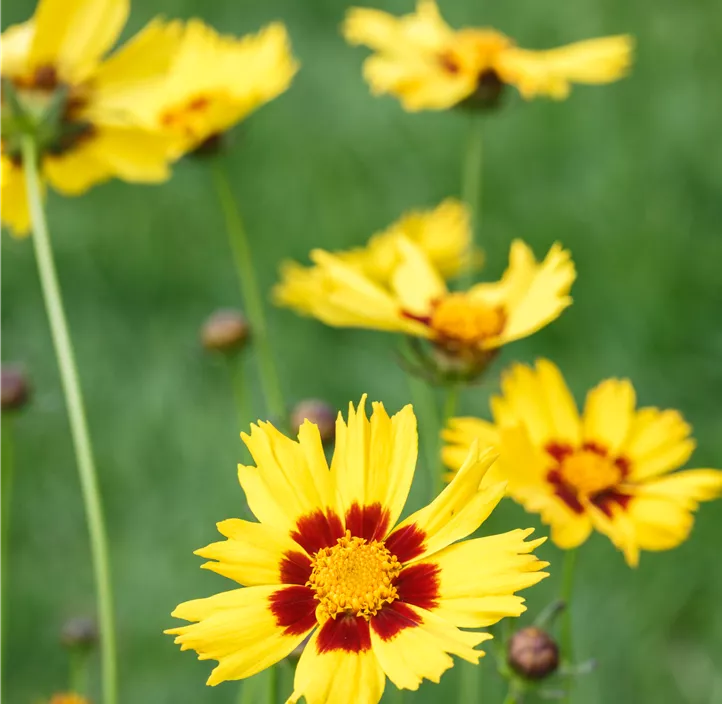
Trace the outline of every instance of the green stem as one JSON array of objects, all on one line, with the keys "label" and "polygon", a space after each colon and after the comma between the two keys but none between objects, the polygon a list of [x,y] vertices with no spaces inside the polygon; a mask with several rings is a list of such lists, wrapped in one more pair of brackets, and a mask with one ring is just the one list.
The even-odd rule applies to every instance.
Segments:
[{"label": "green stem", "polygon": [[480,679],[481,681],[480,665],[476,665],[468,662],[463,662],[458,665],[461,669],[461,678],[460,695],[459,700],[460,704],[477,704],[480,700]]},{"label": "green stem", "polygon": [[66,402],[89,534],[98,606],[98,621],[100,625],[103,704],[117,704],[117,678],[114,615],[107,540],[101,499],[78,373],[59,287],[45,215],[42,203],[38,171],[38,157],[36,145],[32,137],[26,136],[22,144],[23,161],[33,233],[33,240],[43,294]]},{"label": "green stem", "polygon": [[270,669],[268,682],[267,697],[267,704],[278,704],[278,695],[279,665],[273,665]]},{"label": "green stem", "polygon": [[[573,648],[572,617],[571,612],[575,562],[576,562],[577,551],[574,549],[565,551],[563,567],[562,587],[561,598],[565,606],[562,616],[561,623],[561,647],[562,661],[569,667],[573,665],[574,661]],[[565,701],[570,703],[573,678],[569,677],[567,681]]]},{"label": "green stem", "polygon": [[225,356],[229,371],[240,427],[245,430],[252,421],[252,410],[250,400],[250,394],[246,381],[246,377],[244,367],[244,360],[241,354],[236,354],[232,353]]},{"label": "green stem", "polygon": [[443,474],[445,469],[440,460],[443,443],[441,435],[450,418],[455,416],[457,408],[460,390],[460,386],[456,384],[452,384],[447,387],[446,394],[442,411],[437,439],[438,442],[436,455],[437,459],[435,465],[435,479],[436,481],[434,497],[438,495],[443,487]]},{"label": "green stem", "polygon": [[420,429],[419,435],[430,480],[430,490],[432,501],[438,494],[441,483],[438,470],[438,443],[434,431],[439,427],[438,412],[433,390],[429,385],[411,374],[407,374],[407,377],[413,405]]},{"label": "green stem", "polygon": [[73,648],[70,653],[69,692],[83,696],[87,696],[88,666],[88,651],[81,648]]},{"label": "green stem", "polygon": [[[470,223],[472,235],[471,248],[478,243],[481,220],[482,163],[483,133],[482,135],[483,117],[481,113],[474,112],[470,115],[467,139],[465,143],[465,151],[463,160],[461,194],[462,201],[467,205],[470,216]],[[471,271],[469,271],[466,282],[467,286],[471,284]]]},{"label": "green stem", "polygon": [[2,552],[0,560],[1,590],[1,607],[0,612],[2,620],[1,647],[2,659],[1,681],[3,688],[6,684],[7,669],[8,637],[9,594],[9,559],[12,496],[14,463],[13,420],[11,412],[3,413],[1,428],[2,439],[1,458],[1,488],[2,532],[0,543]]},{"label": "green stem", "polygon": [[248,237],[243,224],[240,213],[233,195],[229,179],[220,160],[215,160],[213,171],[216,188],[222,210],[225,218],[227,230],[246,310],[251,324],[251,333],[256,345],[256,355],[268,411],[276,422],[286,425],[286,410],[272,353],[265,317],[263,302],[253,265]]},{"label": "green stem", "polygon": [[512,678],[509,682],[507,693],[505,698],[503,704],[519,704],[521,701],[522,690],[520,688],[518,680]]}]

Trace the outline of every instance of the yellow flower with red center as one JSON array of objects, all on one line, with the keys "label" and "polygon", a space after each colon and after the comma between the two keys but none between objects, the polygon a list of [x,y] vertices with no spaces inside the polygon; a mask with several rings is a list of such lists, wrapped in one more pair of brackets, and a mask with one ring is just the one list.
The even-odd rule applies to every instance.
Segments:
[{"label": "yellow flower with red center", "polygon": [[419,0],[415,13],[398,17],[377,9],[353,8],[348,12],[343,31],[348,42],[367,46],[377,52],[364,63],[364,75],[374,94],[390,94],[398,97],[405,109],[410,111],[447,109],[477,94],[481,98],[493,98],[504,85],[514,85],[527,100],[540,95],[558,99],[567,98],[572,83],[603,84],[618,80],[627,74],[632,60],[632,40],[627,34],[583,41],[547,51],[532,51],[517,47],[512,40],[496,30],[485,28],[467,28],[455,31],[445,23],[434,0]]},{"label": "yellow flower with red center", "polygon": [[[422,249],[444,278],[452,278],[473,266],[479,266],[482,258],[479,252],[472,249],[472,238],[467,206],[450,197],[434,209],[409,212],[383,231],[373,235],[365,246],[334,253],[343,263],[354,268],[361,274],[382,285],[387,285],[400,260],[397,243],[398,237],[406,237]],[[314,315],[316,301],[322,300],[326,286],[324,269],[319,266],[305,267],[295,262],[286,261],[281,266],[283,283],[275,288],[275,299],[278,304],[292,308],[309,315]]]},{"label": "yellow flower with red center", "polygon": [[[133,182],[158,182],[167,179],[171,144],[167,137],[140,124],[138,112],[144,100],[156,90],[165,77],[175,52],[180,34],[180,24],[154,21],[107,59],[102,57],[117,40],[129,12],[128,0],[41,0],[31,21],[8,28],[2,35],[2,76],[22,107],[36,118],[53,113],[55,124],[46,134],[40,131],[41,177],[63,195],[79,195],[94,185],[114,177]],[[6,89],[3,93],[2,182],[2,221],[18,235],[25,234],[29,228],[29,217],[19,142],[8,128],[17,118]]]},{"label": "yellow flower with red center", "polygon": [[528,246],[519,240],[512,243],[508,268],[499,282],[478,284],[463,292],[450,291],[429,257],[420,246],[401,234],[389,242],[395,247],[394,266],[382,276],[369,275],[340,256],[317,249],[310,255],[316,266],[300,286],[295,269],[282,269],[282,280],[274,290],[276,302],[316,318],[331,326],[368,328],[398,332],[430,340],[444,352],[456,357],[473,360],[509,342],[528,336],[553,320],[572,302],[568,294],[575,277],[575,270],[568,251],[555,244],[542,262],[537,262]]},{"label": "yellow flower with red center", "polygon": [[622,550],[630,567],[638,564],[640,550],[668,550],[687,540],[693,524],[693,514],[700,502],[714,499],[722,493],[722,470],[698,469],[674,472],[688,460],[694,448],[690,427],[677,411],[649,407],[636,409],[635,392],[629,380],[607,379],[589,392],[581,416],[558,368],[549,361],[539,360],[535,368],[516,364],[502,377],[502,394],[491,399],[494,424],[475,418],[453,418],[445,432],[444,462],[453,469],[458,468],[473,441],[496,446],[502,455],[494,470],[497,479],[508,478],[510,495],[530,512],[540,513],[542,520],[551,526],[551,538],[560,548],[571,549],[583,543],[594,528],[609,537],[617,548]]},{"label": "yellow flower with red center", "polygon": [[505,484],[483,481],[494,455],[474,445],[455,478],[432,503],[398,523],[412,482],[417,456],[416,418],[410,405],[391,418],[378,402],[370,419],[365,415],[365,397],[357,409],[350,405],[347,423],[338,415],[334,456],[329,468],[317,426],[306,421],[300,428],[297,443],[263,422],[242,436],[257,466],[239,466],[239,480],[258,523],[231,518],[217,525],[227,540],[211,544],[196,553],[210,560],[204,567],[239,582],[243,587],[179,605],[173,615],[193,623],[169,630],[183,650],[194,649],[201,659],[218,660],[207,684],[249,677],[283,659],[310,635],[297,667],[291,704],[304,696],[309,704],[348,704],[350,691],[355,704],[377,704],[383,693],[386,676],[399,688],[416,690],[423,678],[436,682],[453,663],[452,654],[476,664],[483,653],[475,647],[492,637],[487,633],[460,629],[478,629],[524,612],[523,599],[514,593],[543,579],[546,564],[530,553],[545,540],[525,541],[531,529],[463,541],[486,519],[503,495]]},{"label": "yellow flower with red center", "polygon": [[206,140],[224,132],[260,106],[276,97],[287,89],[298,68],[291,52],[289,39],[285,26],[280,23],[270,24],[257,34],[239,38],[219,34],[199,20],[190,20],[184,29],[178,52],[168,78],[143,106],[145,117],[153,128],[164,130],[175,139],[176,150],[180,153],[196,147]]}]

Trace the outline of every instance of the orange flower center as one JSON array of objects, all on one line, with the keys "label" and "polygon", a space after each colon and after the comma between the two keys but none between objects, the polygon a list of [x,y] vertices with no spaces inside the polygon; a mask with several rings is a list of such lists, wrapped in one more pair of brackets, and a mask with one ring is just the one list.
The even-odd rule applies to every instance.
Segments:
[{"label": "orange flower center", "polygon": [[351,536],[349,530],[344,537],[339,538],[336,545],[318,550],[312,561],[312,572],[307,585],[313,589],[319,602],[319,620],[330,617],[334,618],[340,613],[350,613],[368,619],[375,614],[386,604],[398,599],[398,593],[393,583],[402,568],[398,560],[381,542]]},{"label": "orange flower center", "polygon": [[623,473],[620,467],[607,457],[592,450],[583,449],[576,452],[564,458],[561,462],[559,469],[561,477],[565,484],[576,489],[580,496],[590,497],[617,486],[623,477]]},{"label": "orange flower center", "polygon": [[504,327],[505,321],[505,315],[502,308],[490,306],[463,293],[452,293],[440,300],[435,307],[430,318],[430,325],[442,341],[447,340],[459,342],[470,346],[481,342],[486,339],[500,334]]},{"label": "orange flower center", "polygon": [[213,99],[205,95],[198,95],[192,99],[165,111],[160,118],[163,126],[183,133],[190,137],[194,137],[204,132],[208,119],[208,114],[213,106]]},{"label": "orange flower center", "polygon": [[485,71],[494,69],[501,54],[513,44],[511,40],[501,33],[491,29],[467,29],[458,31],[455,35],[453,47],[440,57],[443,67],[451,73],[470,73],[476,76],[481,74]]}]

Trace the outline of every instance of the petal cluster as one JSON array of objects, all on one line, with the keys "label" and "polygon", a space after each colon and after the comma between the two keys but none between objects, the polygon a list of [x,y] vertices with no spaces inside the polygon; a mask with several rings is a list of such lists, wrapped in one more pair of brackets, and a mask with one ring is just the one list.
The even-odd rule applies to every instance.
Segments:
[{"label": "petal cluster", "polygon": [[453,418],[444,434],[447,444],[442,455],[446,464],[455,469],[472,442],[482,441],[497,447],[502,456],[495,468],[495,479],[508,478],[510,495],[529,511],[539,513],[543,521],[551,526],[551,539],[562,548],[573,548],[584,542],[594,528],[610,538],[632,567],[638,564],[640,550],[671,550],[688,538],[698,504],[722,495],[722,472],[708,468],[674,472],[689,460],[694,447],[690,428],[678,412],[650,407],[637,409],[635,392],[629,380],[607,379],[589,392],[581,415],[558,368],[547,360],[539,360],[534,368],[517,363],[502,378],[502,393],[490,400],[494,423],[474,418]]},{"label": "petal cluster", "polygon": [[514,85],[526,99],[541,96],[562,99],[568,96],[572,83],[601,84],[613,82],[625,76],[632,61],[632,42],[630,36],[622,35],[589,40],[546,51],[532,51],[517,47],[511,39],[491,28],[466,28],[455,31],[444,21],[434,0],[419,0],[414,13],[399,17],[376,9],[352,8],[348,13],[344,27],[345,38],[351,43],[369,46],[375,53],[364,63],[364,75],[374,94],[390,94],[398,97],[405,109],[410,111],[447,109],[492,86],[499,90],[505,85]]},{"label": "petal cluster", "polygon": [[257,465],[239,467],[239,479],[258,523],[232,519],[217,525],[225,539],[197,552],[210,561],[203,566],[239,582],[241,588],[179,605],[173,615],[192,623],[169,630],[183,649],[194,649],[201,659],[218,660],[208,684],[248,677],[282,659],[310,635],[296,671],[292,703],[303,697],[311,704],[346,704],[350,690],[359,704],[374,704],[381,699],[387,677],[399,688],[416,689],[424,678],[437,682],[455,655],[474,663],[484,654],[475,647],[492,636],[468,630],[488,626],[507,616],[518,616],[524,609],[523,600],[514,593],[543,579],[545,564],[531,553],[544,539],[525,541],[532,529],[464,541],[488,516],[504,494],[504,483],[484,481],[495,456],[474,444],[454,480],[432,503],[398,523],[414,475],[417,451],[416,419],[410,406],[390,418],[380,403],[367,418],[364,398],[358,408],[350,406],[347,422],[338,416],[334,459],[328,466],[316,425],[304,423],[295,442],[264,422],[243,437]]},{"label": "petal cluster", "polygon": [[[33,19],[3,32],[2,76],[10,82],[23,105],[45,110],[57,102],[61,107],[53,136],[42,143],[40,169],[43,180],[63,195],[76,196],[113,177],[136,183],[157,183],[169,178],[171,162],[212,135],[224,131],[287,88],[296,69],[284,26],[272,23],[257,35],[242,38],[222,37],[196,19],[185,23],[154,20],[111,55],[105,57],[117,39],[129,14],[129,0],[41,0]],[[17,235],[28,233],[29,218],[20,150],[3,134],[2,158],[2,221]]]}]

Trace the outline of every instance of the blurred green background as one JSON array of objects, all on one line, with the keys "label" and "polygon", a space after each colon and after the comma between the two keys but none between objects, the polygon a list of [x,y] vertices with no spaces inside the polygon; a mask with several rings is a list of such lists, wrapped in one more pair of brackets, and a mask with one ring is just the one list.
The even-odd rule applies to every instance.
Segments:
[{"label": "blurred green background", "polygon": [[[578,397],[604,376],[621,375],[633,378],[641,404],[680,408],[693,425],[699,446],[692,463],[698,466],[722,466],[722,202],[720,10],[713,0],[689,4],[661,0],[652,7],[620,0],[579,0],[573,4],[534,0],[490,4],[448,0],[441,7],[451,24],[491,24],[535,49],[600,35],[629,32],[638,39],[638,57],[631,78],[612,86],[575,88],[569,101],[524,103],[515,95],[485,124],[482,243],[488,253],[487,276],[501,273],[512,237],[524,237],[541,256],[556,239],[571,249],[579,271],[572,307],[551,327],[505,350],[491,377],[510,361],[545,355],[559,363]],[[210,689],[203,684],[210,669],[161,634],[176,603],[232,587],[232,583],[200,569],[192,550],[216,539],[214,523],[244,510],[234,466],[243,456],[226,368],[200,350],[197,327],[214,307],[240,305],[237,283],[207,164],[184,160],[169,183],[152,188],[110,182],[79,199],[48,198],[51,229],[93,432],[110,533],[120,646],[123,703],[233,702],[239,688],[233,683]],[[278,18],[287,23],[302,68],[290,90],[237,128],[231,158],[232,182],[252,238],[259,278],[268,293],[282,258],[302,259],[311,247],[341,248],[362,243],[409,208],[432,206],[458,191],[467,117],[453,112],[406,115],[394,99],[372,99],[359,73],[364,51],[347,47],[337,31],[345,9],[338,1],[145,0],[134,5],[126,37],[159,12],[169,17],[199,16],[224,32],[245,33]],[[16,472],[10,565],[9,674],[3,690],[11,704],[29,703],[65,686],[68,661],[58,645],[58,629],[67,616],[93,612],[92,576],[75,463],[30,241],[2,236],[2,359],[24,363],[35,388],[33,403],[16,421]],[[574,620],[579,657],[598,659],[598,671],[578,682],[578,703],[722,703],[722,561],[720,557],[722,502],[702,506],[691,540],[674,552],[644,555],[639,570],[630,570],[608,541],[596,535],[580,553]],[[394,338],[378,333],[331,329],[283,310],[269,309],[271,332],[287,398],[321,397],[341,408],[365,392],[394,410],[410,400],[407,382],[393,360]],[[526,593],[532,615],[554,597],[560,585],[561,554],[550,544],[539,552],[552,563],[552,577]],[[539,522],[507,504],[483,528],[492,532]],[[407,700],[432,702],[457,691],[458,668]],[[3,27],[31,16],[34,3],[28,0],[3,0]],[[490,384],[464,393],[464,411],[486,413]],[[489,657],[482,690],[484,703],[501,701]],[[385,8],[401,13],[413,9],[410,0],[385,3]],[[418,505],[426,486],[421,478],[413,500]]]}]

